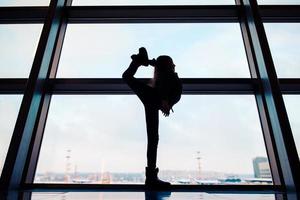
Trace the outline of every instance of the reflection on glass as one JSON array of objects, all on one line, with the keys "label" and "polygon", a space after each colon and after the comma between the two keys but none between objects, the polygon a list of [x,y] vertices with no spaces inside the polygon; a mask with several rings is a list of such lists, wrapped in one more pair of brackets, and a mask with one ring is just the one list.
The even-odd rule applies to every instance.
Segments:
[{"label": "reflection on glass", "polygon": [[224,5],[235,4],[234,0],[212,0],[214,1],[208,0],[142,0],[144,1],[138,0],[73,0],[72,6],[73,5],[87,5],[91,6],[95,5]]},{"label": "reflection on glass", "polygon": [[298,153],[299,159],[300,157],[300,117],[299,119],[300,113],[300,95],[285,95],[284,98],[285,103],[289,119],[292,130]]},{"label": "reflection on glass", "polygon": [[48,6],[50,2],[50,0],[1,0],[0,2],[0,6],[6,6],[4,7],[9,6]]},{"label": "reflection on glass", "polygon": [[300,4],[300,1],[298,0],[258,0],[258,4],[267,5],[279,5],[277,4],[286,5],[295,5]]},{"label": "reflection on glass", "polygon": [[[199,24],[73,24],[68,26],[57,75],[58,77],[91,78],[120,78],[124,70],[129,64],[131,60],[130,56],[138,52],[138,48],[142,46],[148,48],[150,58],[156,57],[167,54],[172,57],[176,65],[176,70],[181,77],[220,77],[250,77],[247,61],[245,53],[239,25],[234,23],[218,24],[210,24],[203,23]],[[144,67],[137,73],[137,77],[151,77],[153,74],[153,69]]]},{"label": "reflection on glass", "polygon": [[[189,192],[191,193],[183,192],[145,192],[145,194],[142,192],[114,192],[116,193],[110,192],[78,192],[56,193],[51,193],[34,192],[32,195],[32,200],[39,200],[47,198],[47,199],[54,200],[68,199],[69,200],[82,200],[80,199],[89,200],[121,200],[119,199],[125,200],[187,200],[185,199],[194,200],[204,199],[207,200],[266,200],[274,200],[276,199],[274,194],[257,194],[253,193],[249,194],[223,194],[219,193],[219,194],[199,192]],[[151,195],[150,199],[148,199],[149,195]]]},{"label": "reflection on glass", "polygon": [[300,47],[299,49],[300,43],[299,33],[300,29],[300,23],[265,23],[265,28],[269,43],[271,51],[277,74],[279,78],[300,78],[300,65],[299,67],[300,59]]},{"label": "reflection on glass", "polygon": [[[144,172],[146,161],[146,132],[143,106],[134,95],[107,95],[71,96],[60,95],[53,96],[46,125],[35,181],[45,183],[57,183],[55,182],[106,184],[112,183],[123,184],[129,183],[138,184],[144,183]],[[180,102],[174,108],[174,114],[167,118],[160,116],[160,141],[158,151],[158,164],[161,178],[174,184],[248,184],[271,183],[271,176],[267,159],[263,162],[254,160],[259,157],[267,158],[254,96],[240,95],[185,95]],[[258,170],[269,170],[264,174],[254,174],[255,164],[262,166]]]},{"label": "reflection on glass", "polygon": [[20,95],[0,95],[0,147],[0,175],[2,172],[2,168],[3,168],[11,138],[14,128],[15,123],[17,118],[18,112],[20,105],[22,96]]},{"label": "reflection on glass", "polygon": [[42,25],[36,24],[19,24],[15,25],[9,24],[10,25],[4,24],[6,25],[1,24],[0,27],[0,78],[27,78],[30,72],[38,43],[40,34],[41,33]]}]

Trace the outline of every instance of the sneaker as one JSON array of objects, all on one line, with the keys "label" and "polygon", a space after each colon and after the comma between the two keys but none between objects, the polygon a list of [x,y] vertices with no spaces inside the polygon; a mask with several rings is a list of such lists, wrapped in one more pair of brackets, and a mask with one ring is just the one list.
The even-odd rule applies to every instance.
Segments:
[{"label": "sneaker", "polygon": [[149,64],[148,54],[146,48],[142,47],[140,48],[139,49],[139,54],[138,54],[141,64],[145,66],[148,66]]},{"label": "sneaker", "polygon": [[146,167],[146,179],[145,184],[147,188],[151,189],[162,190],[169,189],[171,185],[169,182],[166,182],[159,179],[158,176],[159,169],[157,168],[153,169]]}]

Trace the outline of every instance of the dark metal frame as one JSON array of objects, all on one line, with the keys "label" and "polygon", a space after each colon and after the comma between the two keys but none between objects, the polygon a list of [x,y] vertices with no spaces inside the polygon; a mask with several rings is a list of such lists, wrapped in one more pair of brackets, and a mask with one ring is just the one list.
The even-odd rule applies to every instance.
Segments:
[{"label": "dark metal frame", "polygon": [[[60,78],[52,79],[54,78],[48,80],[46,88],[48,93],[59,94],[129,94],[133,94],[131,89],[119,78],[111,78],[101,79],[95,78],[91,79],[75,78]],[[195,78],[184,78],[182,79],[184,94],[255,94],[258,89],[258,79],[252,78],[203,78],[199,79]],[[0,94],[23,94],[26,87],[27,79],[0,79]],[[289,94],[300,95],[300,79],[279,79],[278,78],[281,92],[286,95]],[[147,81],[145,78],[143,81]]]},{"label": "dark metal frame", "polygon": [[[265,186],[261,185],[249,186],[173,186],[173,189],[194,190],[252,190],[299,191],[299,175],[300,169],[299,159],[282,98],[282,94],[300,94],[300,79],[277,79],[271,55],[262,22],[300,22],[300,6],[257,6],[256,1],[242,0],[236,0],[237,5],[229,6],[98,6],[94,7],[86,6],[70,7],[72,1],[64,0],[52,0],[49,7],[40,7],[0,8],[0,23],[41,23],[45,22],[29,79],[0,79],[0,94],[24,94],[22,103],[0,181],[1,189],[68,188],[78,188],[80,185],[73,185],[33,184],[33,180],[39,153],[48,111],[52,94],[132,94],[131,90],[124,84],[120,78],[112,79],[56,79],[55,77],[67,23],[195,23],[236,22],[240,23],[250,70],[252,78],[224,78],[202,79],[198,78],[182,80],[185,94],[251,94],[255,95],[274,181],[274,186]],[[136,190],[143,189],[143,186],[131,185],[126,186],[112,185],[87,185],[82,187],[89,189],[111,189],[115,190],[124,188]]]},{"label": "dark metal frame", "polygon": [[19,189],[23,183],[27,180],[29,175],[33,176],[35,169],[31,166],[33,156],[38,155],[39,149],[36,145],[41,139],[42,132],[38,132],[41,125],[40,120],[44,115],[50,100],[50,94],[46,93],[46,87],[49,78],[55,77],[57,67],[63,40],[64,33],[66,29],[66,21],[65,10],[66,6],[71,5],[71,1],[65,0],[53,0],[51,2],[41,35],[34,60],[33,64],[24,94],[19,113],[8,151],[1,177],[1,187],[7,189]]},{"label": "dark metal frame", "polygon": [[300,189],[300,163],[288,118],[279,84],[270,50],[262,21],[260,17],[258,6],[256,1],[244,0],[236,0],[237,5],[242,6],[244,10],[241,10],[240,21],[243,38],[250,67],[251,76],[258,79],[259,83],[259,89],[256,93],[256,98],[264,135],[269,160],[273,177],[273,181],[275,185],[284,185],[286,190],[291,191],[295,191]]},{"label": "dark metal frame", "polygon": [[[233,5],[223,5],[219,6],[214,6],[74,6],[66,8],[69,23],[140,23],[147,23],[152,22],[156,23],[165,22],[173,22],[177,23],[184,22],[197,22],[195,23],[203,22],[210,23],[217,22],[215,23],[226,22],[239,22],[239,11],[241,7]],[[15,24],[30,23],[43,23],[48,11],[48,7],[0,7],[0,24],[15,23]],[[300,22],[300,5],[291,6],[291,5],[274,6],[270,5],[266,5],[259,8],[263,22]]]}]

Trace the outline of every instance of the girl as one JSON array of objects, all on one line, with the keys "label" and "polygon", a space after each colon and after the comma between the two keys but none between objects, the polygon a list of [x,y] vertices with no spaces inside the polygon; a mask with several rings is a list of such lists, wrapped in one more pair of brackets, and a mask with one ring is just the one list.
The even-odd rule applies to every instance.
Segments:
[{"label": "girl", "polygon": [[[147,147],[147,156],[146,179],[145,183],[147,187],[160,188],[170,186],[170,183],[162,181],[157,177],[158,169],[156,166],[157,154],[157,149],[159,137],[158,131],[159,121],[159,111],[160,109],[165,117],[169,116],[172,106],[180,100],[182,89],[182,85],[175,71],[175,66],[171,57],[164,55],[160,56],[156,59],[149,60],[146,49],[142,47],[139,50],[139,54],[131,56],[132,61],[127,70],[123,74],[123,79],[144,104],[146,120],[147,138],[148,142]],[[154,68],[154,76],[148,84],[137,80],[134,76],[137,70],[142,65],[147,67],[150,63]]]}]

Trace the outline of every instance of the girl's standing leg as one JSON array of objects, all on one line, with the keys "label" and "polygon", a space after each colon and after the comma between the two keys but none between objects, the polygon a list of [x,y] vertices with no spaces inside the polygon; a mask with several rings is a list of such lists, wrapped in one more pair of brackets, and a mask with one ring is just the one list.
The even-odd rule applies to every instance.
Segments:
[{"label": "girl's standing leg", "polygon": [[148,141],[147,148],[147,164],[148,168],[154,169],[156,168],[157,154],[157,150],[159,138],[158,130],[159,128],[159,111],[156,105],[145,105],[146,124],[147,130],[147,137]]}]

